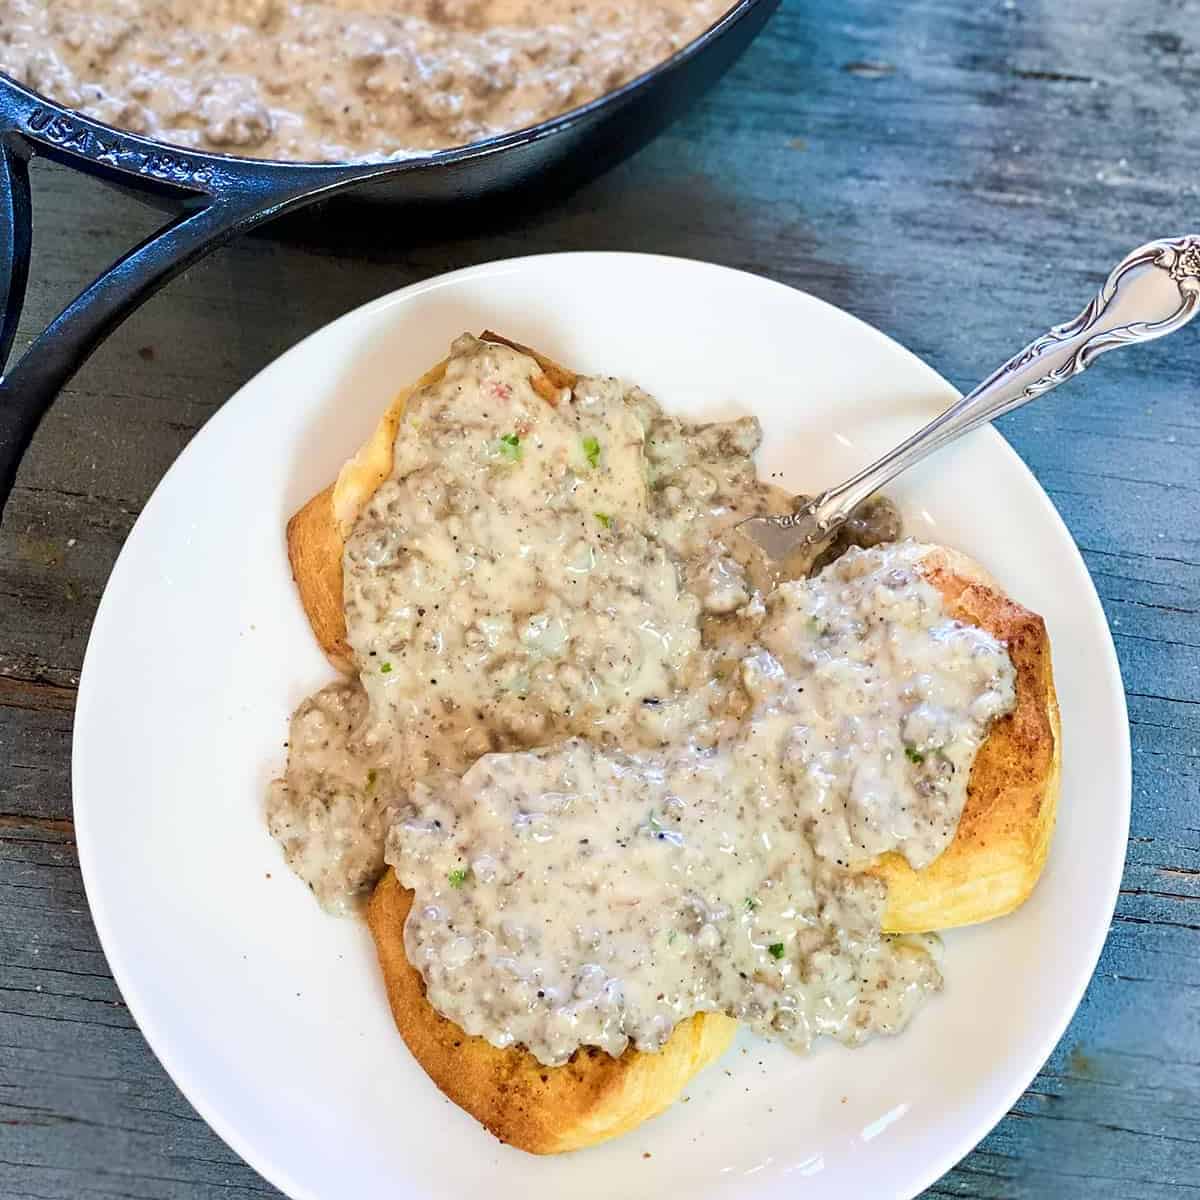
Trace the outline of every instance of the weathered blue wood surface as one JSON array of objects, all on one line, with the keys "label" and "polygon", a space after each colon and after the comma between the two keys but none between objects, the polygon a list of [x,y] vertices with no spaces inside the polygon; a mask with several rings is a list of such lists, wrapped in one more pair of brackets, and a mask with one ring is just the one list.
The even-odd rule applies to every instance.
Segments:
[{"label": "weathered blue wood surface", "polygon": [[[275,1193],[195,1116],[151,1056],[112,983],[86,911],[72,840],[68,755],[74,690],[89,622],[119,546],[153,485],[184,444],[239,383],[304,334],[365,299],[436,272],[505,255],[572,248],[621,248],[682,254],[751,269],[813,291],[897,336],[955,381],[969,384],[1023,339],[1078,308],[1109,265],[1138,241],[1200,225],[1200,0],[1019,0],[820,3],[789,0],[739,68],[699,110],[632,162],[553,210],[474,236],[414,230],[389,219],[367,229],[325,231],[307,246],[253,239],[213,258],[159,296],[94,358],[41,430],[0,535],[0,1195],[6,1200],[119,1197],[241,1200]],[[1072,392],[1006,419],[1003,429],[1045,485],[1080,543],[1112,623],[1128,691],[1134,751],[1134,812],[1124,888],[1100,969],[1068,1034],[1010,1116],[928,1194],[949,1197],[1172,1198],[1200,1194],[1200,469],[1200,329],[1156,348],[1110,359]],[[38,253],[25,333],[30,336],[87,273],[152,226],[151,214],[58,170],[37,173]]]}]

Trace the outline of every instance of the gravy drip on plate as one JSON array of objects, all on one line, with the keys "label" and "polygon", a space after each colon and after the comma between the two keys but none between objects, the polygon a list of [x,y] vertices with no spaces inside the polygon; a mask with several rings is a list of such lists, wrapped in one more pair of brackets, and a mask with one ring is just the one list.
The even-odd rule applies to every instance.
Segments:
[{"label": "gravy drip on plate", "polygon": [[822,1033],[849,1043],[900,1029],[941,978],[931,940],[882,935],[885,888],[864,869],[889,849],[924,867],[954,838],[972,763],[992,720],[1015,706],[1014,671],[1004,647],[983,631],[950,619],[919,565],[928,548],[909,542],[850,550],[815,577],[759,592],[727,529],[746,515],[787,510],[790,499],[754,478],[755,421],[696,427],[666,417],[647,394],[610,380],[583,380],[552,407],[529,384],[538,367],[516,351],[460,338],[443,380],[412,397],[397,438],[394,471],[357,522],[344,554],[347,626],[362,682],[328,688],[296,712],[286,779],[273,784],[269,819],[291,862],[328,908],[349,908],[385,858],[414,895],[405,944],[437,1011],[498,1046],[522,1044],[545,1064],[563,1063],[580,1047],[659,1049],[679,1021],[698,1011],[724,1011],[801,1050]]},{"label": "gravy drip on plate", "polygon": [[108,123],[178,145],[238,155],[299,161],[367,161],[466,143],[532,125],[614,90],[692,41],[730,6],[725,0],[211,0],[0,0],[0,69],[59,102]]}]

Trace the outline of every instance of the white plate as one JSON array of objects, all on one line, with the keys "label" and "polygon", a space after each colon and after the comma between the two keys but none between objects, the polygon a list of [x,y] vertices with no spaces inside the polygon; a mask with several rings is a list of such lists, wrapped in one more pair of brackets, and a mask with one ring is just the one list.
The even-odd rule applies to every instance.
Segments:
[{"label": "white plate", "polygon": [[574,1156],[537,1160],[498,1144],[430,1084],[393,1029],[368,936],[361,924],[325,917],[284,865],[262,822],[263,788],[281,765],[290,709],[332,674],[315,646],[290,579],[282,534],[287,516],[330,480],[400,386],[421,374],[462,330],[498,329],[584,371],[615,373],[642,383],[673,412],[705,418],[755,412],[766,430],[762,467],[799,491],[829,485],[896,441],[955,396],[948,383],[886,337],[817,299],[760,278],[694,262],[635,255],[580,254],[514,260],[452,274],[378,300],[312,335],[249,382],[199,433],[152,496],[116,564],[92,630],[76,710],[73,770],[77,841],[92,912],[116,980],[147,1039],[193,1105],[243,1158],[294,1198],[571,1195],[572,1200],[724,1196],[910,1197],[950,1167],[1006,1112],[1061,1036],[1095,965],[1115,902],[1128,826],[1131,769],[1123,691],[1102,611],[1077,550],[1044,493],[999,435],[986,429],[938,456],[894,488],[914,535],[969,550],[1050,626],[1065,737],[1060,825],[1037,893],[1014,917],[947,937],[947,987],[902,1037],[852,1052],[833,1045],[806,1059],[748,1037],[688,1089],[690,1100],[621,1140]]}]

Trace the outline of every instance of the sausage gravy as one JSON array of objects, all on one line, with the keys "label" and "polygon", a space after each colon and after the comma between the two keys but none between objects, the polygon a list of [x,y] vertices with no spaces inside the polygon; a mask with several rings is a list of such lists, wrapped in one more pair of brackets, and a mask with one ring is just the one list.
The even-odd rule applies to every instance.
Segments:
[{"label": "sausage gravy", "polygon": [[583,379],[552,406],[530,385],[538,367],[520,352],[465,336],[455,343],[445,377],[411,397],[396,439],[393,471],[358,519],[344,552],[346,623],[360,679],[334,684],[300,706],[292,722],[288,767],[268,798],[268,821],[293,868],[331,911],[351,910],[388,864],[414,893],[405,946],[436,1010],[498,1046],[521,1044],[545,1064],[561,1064],[582,1046],[655,1051],[691,1013],[721,1010],[801,1050],[823,1033],[850,1044],[903,1028],[925,995],[942,985],[934,939],[883,935],[886,890],[867,870],[878,854],[895,850],[920,869],[954,839],[973,759],[993,720],[1015,706],[1015,673],[1005,648],[986,632],[951,619],[920,569],[925,546],[903,541],[849,549],[814,576],[764,590],[729,527],[746,516],[786,510],[792,499],[757,480],[752,459],[760,434],[753,419],[701,426],[669,418],[646,393],[610,379]]},{"label": "sausage gravy", "polygon": [[694,40],[728,8],[730,0],[0,0],[0,69],[53,99],[109,124],[178,145],[229,154],[298,161],[354,161],[380,159],[470,143],[497,134],[530,126],[616,89]]}]

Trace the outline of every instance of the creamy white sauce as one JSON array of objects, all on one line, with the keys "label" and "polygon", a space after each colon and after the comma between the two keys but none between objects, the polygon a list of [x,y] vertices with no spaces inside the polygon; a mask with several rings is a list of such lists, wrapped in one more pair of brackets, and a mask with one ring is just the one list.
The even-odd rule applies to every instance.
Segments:
[{"label": "creamy white sauce", "polygon": [[293,870],[308,883],[323,906],[335,914],[353,911],[356,899],[374,885],[383,869],[383,842],[393,817],[397,786],[388,769],[390,757],[386,740],[374,740],[375,725],[369,718],[366,694],[357,683],[342,682],[323,689],[299,707],[290,724],[287,777],[271,783],[267,803],[268,829],[280,844]]},{"label": "creamy white sauce", "polygon": [[108,123],[182,146],[257,157],[306,161],[364,160],[469,143],[497,133],[529,126],[615,89],[692,41],[729,6],[728,0],[272,0],[0,0],[0,69],[65,105]]},{"label": "creamy white sauce", "polygon": [[923,993],[941,984],[935,963],[918,943],[880,936],[884,886],[844,868],[893,849],[923,867],[948,844],[962,809],[969,766],[992,718],[1013,704],[1013,673],[1005,651],[985,632],[945,619],[938,594],[911,569],[921,547],[907,544],[847,554],[812,581],[785,585],[770,598],[759,650],[742,664],[752,709],[733,735],[707,750],[688,746],[632,755],[575,741],[548,750],[484,757],[459,780],[415,789],[388,838],[387,859],[416,896],[406,931],[407,956],[425,975],[430,1002],[464,1028],[501,1046],[520,1042],[546,1064],[562,1063],[583,1043],[618,1055],[631,1043],[641,1050],[659,1049],[678,1021],[696,1011],[724,1011],[803,1050],[820,1033],[851,1043],[904,1026]]},{"label": "creamy white sauce", "polygon": [[656,739],[661,714],[651,714],[642,701],[679,695],[700,640],[698,599],[682,587],[668,549],[648,534],[648,488],[641,471],[645,428],[615,380],[596,380],[577,387],[574,401],[551,406],[530,386],[531,361],[508,348],[465,339],[457,344],[443,381],[410,401],[397,442],[392,478],[382,485],[358,522],[344,552],[347,633],[375,714],[393,733],[397,758],[413,778],[438,768],[459,772],[490,749],[532,746],[567,732],[609,737],[619,744]]},{"label": "creamy white sauce", "polygon": [[[538,746],[575,733],[625,749],[677,742],[685,729],[714,738],[733,682],[716,680],[709,653],[701,654],[701,614],[713,597],[682,586],[671,544],[653,535],[688,486],[694,573],[722,578],[741,574],[717,533],[744,513],[786,509],[787,498],[759,484],[750,458],[759,438],[755,422],[688,430],[663,415],[649,395],[610,379],[583,379],[567,402],[552,407],[530,384],[537,364],[509,348],[466,337],[456,342],[444,379],[409,400],[396,441],[393,471],[362,513],[344,550],[346,629],[361,683],[334,685],[327,700],[316,697],[294,717],[287,775],[272,788],[267,815],[292,865],[330,911],[349,910],[377,878],[360,865],[382,862],[382,838],[372,840],[391,799],[415,781],[444,771],[459,774],[486,752]],[[369,758],[374,784],[350,765]],[[360,852],[346,849],[360,836],[368,845]]]},{"label": "creamy white sauce", "polygon": [[648,395],[610,380],[584,380],[552,407],[530,385],[538,367],[520,353],[465,337],[456,342],[445,378],[411,398],[396,440],[394,471],[357,522],[344,554],[347,629],[362,684],[338,684],[303,705],[294,718],[287,775],[272,788],[268,818],[292,865],[329,909],[347,909],[376,880],[384,856],[415,894],[405,945],[437,1010],[497,1045],[523,1044],[544,1063],[563,1063],[580,1045],[656,1050],[689,1013],[722,1010],[802,1050],[820,1033],[851,1043],[900,1028],[942,977],[927,942],[881,935],[884,887],[859,869],[887,849],[922,867],[954,838],[974,757],[991,721],[1015,704],[1013,668],[1004,648],[986,633],[946,618],[939,593],[920,576],[921,546],[909,542],[846,553],[814,579],[783,584],[762,595],[728,527],[753,512],[784,510],[789,499],[755,478],[756,422],[694,427],[666,417]]}]

